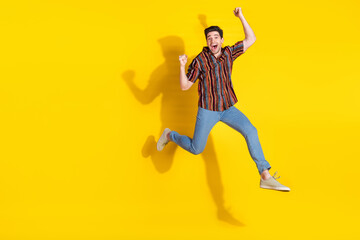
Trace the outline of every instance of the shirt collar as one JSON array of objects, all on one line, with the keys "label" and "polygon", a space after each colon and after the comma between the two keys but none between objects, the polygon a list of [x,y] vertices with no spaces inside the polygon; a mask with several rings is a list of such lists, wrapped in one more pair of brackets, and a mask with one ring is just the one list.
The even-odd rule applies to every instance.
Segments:
[{"label": "shirt collar", "polygon": [[[203,46],[203,52],[204,52],[209,55],[214,57],[215,58],[216,58],[213,53],[210,51],[209,47],[205,46],[204,48]],[[224,50],[226,49],[222,48],[221,49],[221,56],[220,54],[219,58],[217,58],[219,60],[223,58],[224,56]]]}]

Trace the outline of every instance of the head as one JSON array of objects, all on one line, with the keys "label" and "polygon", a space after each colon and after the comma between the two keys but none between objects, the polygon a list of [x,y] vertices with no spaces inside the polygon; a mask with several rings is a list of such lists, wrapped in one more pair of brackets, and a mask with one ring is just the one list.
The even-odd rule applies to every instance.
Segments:
[{"label": "head", "polygon": [[215,55],[219,53],[220,53],[222,44],[224,42],[223,35],[223,30],[221,29],[217,26],[212,26],[207,28],[206,28],[204,32],[206,37],[207,45],[213,54]]}]

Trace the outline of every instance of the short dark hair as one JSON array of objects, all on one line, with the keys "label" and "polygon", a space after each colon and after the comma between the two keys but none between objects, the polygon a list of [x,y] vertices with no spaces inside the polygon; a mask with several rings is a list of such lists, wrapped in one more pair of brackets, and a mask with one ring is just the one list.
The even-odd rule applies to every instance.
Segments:
[{"label": "short dark hair", "polygon": [[205,34],[206,39],[207,38],[207,34],[210,32],[217,31],[222,39],[223,37],[223,30],[218,27],[219,26],[211,26],[209,27],[204,30]]}]

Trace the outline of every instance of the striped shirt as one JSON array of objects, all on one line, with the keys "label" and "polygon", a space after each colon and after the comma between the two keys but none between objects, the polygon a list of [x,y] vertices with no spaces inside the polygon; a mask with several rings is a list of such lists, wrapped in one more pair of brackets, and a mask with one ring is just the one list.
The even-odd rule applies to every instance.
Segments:
[{"label": "striped shirt", "polygon": [[232,46],[227,46],[221,49],[222,53],[217,59],[208,47],[204,47],[202,52],[196,56],[189,66],[187,76],[189,80],[194,83],[199,79],[198,89],[199,99],[198,105],[199,107],[213,111],[223,111],[229,108],[238,101],[233,88],[231,77],[233,62],[239,56],[244,53],[243,41],[239,41]]}]

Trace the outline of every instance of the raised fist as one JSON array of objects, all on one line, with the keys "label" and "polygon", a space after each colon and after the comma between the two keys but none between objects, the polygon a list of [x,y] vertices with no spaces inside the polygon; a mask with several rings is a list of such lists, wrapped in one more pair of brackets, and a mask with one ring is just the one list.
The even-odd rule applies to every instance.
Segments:
[{"label": "raised fist", "polygon": [[185,66],[187,62],[187,55],[183,54],[185,55],[181,55],[180,54],[179,59],[181,66]]},{"label": "raised fist", "polygon": [[236,9],[233,11],[235,16],[237,17],[241,17],[239,16],[242,15],[242,12],[240,7],[236,7],[238,8],[234,8]]}]

